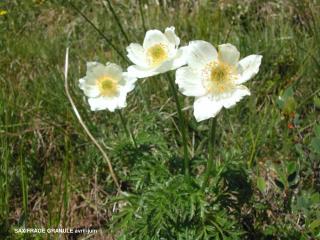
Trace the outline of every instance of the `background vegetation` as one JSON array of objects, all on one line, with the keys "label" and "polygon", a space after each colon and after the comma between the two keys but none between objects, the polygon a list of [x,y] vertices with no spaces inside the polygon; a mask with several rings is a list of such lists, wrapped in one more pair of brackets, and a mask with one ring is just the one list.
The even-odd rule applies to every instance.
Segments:
[{"label": "background vegetation", "polygon": [[[320,6],[317,0],[263,0],[177,1],[172,0],[110,1],[113,11],[107,1],[47,1],[43,0],[25,1],[12,0],[0,2],[0,9],[7,10],[0,15],[0,231],[0,239],[51,239],[65,237],[71,239],[93,238],[98,239],[320,239],[320,127],[319,123],[320,95],[319,73],[320,69]],[[118,115],[107,111],[91,112],[84,96],[77,86],[79,77],[85,75],[85,61],[116,62],[126,68],[128,63],[117,51],[125,55],[125,48],[129,42],[142,42],[146,29],[162,29],[174,25],[183,45],[194,39],[208,40],[215,45],[228,42],[237,46],[243,56],[256,53],[264,56],[259,75],[247,83],[253,94],[232,109],[219,113],[215,153],[215,160],[218,164],[217,171],[212,173],[211,181],[204,191],[200,188],[208,153],[208,121],[197,123],[192,115],[192,99],[180,96],[188,126],[188,140],[192,169],[190,177],[184,175],[182,169],[182,146],[173,98],[165,74],[142,81],[128,99],[128,106],[122,111],[137,139],[138,149],[133,147],[122,128]],[[98,151],[85,134],[73,113],[63,88],[63,66],[66,46],[70,46],[69,78],[72,95],[81,114],[92,132],[103,145],[109,154],[126,195],[117,195],[106,164]],[[99,229],[99,233],[94,235],[50,235],[14,234],[14,227],[44,227],[53,228],[58,226],[75,228],[88,227]],[[82,12],[108,39],[103,38],[76,9]],[[121,22],[124,32],[118,27]],[[147,101],[142,100],[142,93]]]}]

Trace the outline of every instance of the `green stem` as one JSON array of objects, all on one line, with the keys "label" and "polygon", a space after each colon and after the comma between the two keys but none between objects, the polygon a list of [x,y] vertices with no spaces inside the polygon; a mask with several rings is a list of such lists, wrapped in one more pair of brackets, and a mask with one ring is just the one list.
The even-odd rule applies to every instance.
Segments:
[{"label": "green stem", "polygon": [[3,159],[4,163],[4,182],[2,186],[3,188],[4,189],[0,188],[1,195],[0,202],[0,207],[1,209],[0,216],[4,216],[4,224],[7,225],[9,224],[8,218],[9,210],[9,182],[8,184],[9,178],[9,172],[8,165],[9,157],[8,150],[2,141],[1,140],[2,146],[0,146],[4,149],[4,153],[2,154],[1,155],[1,159]]},{"label": "green stem", "polygon": [[63,161],[62,176],[62,180],[64,185],[63,189],[62,200],[63,204],[60,205],[60,216],[62,212],[62,209],[61,209],[63,206],[62,223],[62,227],[64,227],[66,226],[69,203],[70,198],[69,197],[70,189],[69,184],[70,172],[70,166],[71,154],[69,149],[70,147],[70,143],[67,137],[65,135],[65,141],[66,153],[65,157]]},{"label": "green stem", "polygon": [[181,107],[179,100],[178,94],[173,78],[172,79],[168,73],[168,75],[170,87],[176,103],[177,113],[178,111],[178,116],[180,124],[180,129],[182,136],[183,147],[184,153],[184,162],[185,174],[188,175],[189,175],[189,161],[188,150],[187,135],[187,131],[185,123],[185,120],[182,112]]},{"label": "green stem", "polygon": [[20,174],[21,182],[22,196],[23,202],[22,207],[23,205],[24,219],[24,223],[23,221],[24,227],[27,222],[28,214],[28,192],[27,181],[25,169],[25,163],[24,159],[20,154]]},{"label": "green stem", "polygon": [[121,32],[125,39],[128,45],[129,44],[130,44],[129,38],[128,37],[124,30],[124,28],[123,28],[121,23],[117,15],[114,10],[110,1],[111,0],[107,0],[108,6],[117,23],[117,24],[119,27]]},{"label": "green stem", "polygon": [[145,22],[144,15],[142,7],[142,0],[139,0],[139,9],[142,22],[142,25],[145,32],[146,32],[146,27]]},{"label": "green stem", "polygon": [[150,102],[146,97],[144,93],[144,91],[141,85],[140,81],[137,81],[137,85],[139,92],[140,90],[141,97],[143,101],[144,106],[147,112],[150,113],[151,111]]},{"label": "green stem", "polygon": [[130,138],[135,148],[137,148],[137,144],[133,134],[129,129],[127,125],[127,123],[125,119],[120,110],[117,111],[119,115],[123,126],[126,134],[128,138],[129,137]]},{"label": "green stem", "polygon": [[113,48],[124,61],[128,62],[127,58],[126,58],[120,50],[112,43],[111,39],[104,35],[104,33],[97,27],[95,25],[90,19],[77,8],[74,4],[69,1],[69,3],[73,9],[81,15],[95,30],[108,44],[111,48]]},{"label": "green stem", "polygon": [[[213,154],[215,139],[216,132],[217,118],[212,118],[211,121],[211,125],[209,133],[208,145],[209,155],[207,163],[207,167],[206,169],[205,176],[202,188],[204,189],[207,186],[212,169],[213,165]],[[214,169],[216,169],[216,165],[215,163]]]}]

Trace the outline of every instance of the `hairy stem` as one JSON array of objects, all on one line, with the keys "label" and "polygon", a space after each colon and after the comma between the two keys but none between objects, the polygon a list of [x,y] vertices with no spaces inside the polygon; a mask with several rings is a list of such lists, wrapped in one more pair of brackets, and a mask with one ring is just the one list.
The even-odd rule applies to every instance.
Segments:
[{"label": "hairy stem", "polygon": [[189,161],[188,150],[187,135],[187,131],[185,121],[180,104],[177,90],[175,86],[174,80],[168,73],[169,82],[171,90],[172,93],[175,101],[178,115],[180,125],[180,129],[182,137],[183,146],[184,154],[184,164],[185,174],[188,175],[189,173]]},{"label": "hairy stem", "polygon": [[119,115],[123,126],[126,134],[128,138],[129,137],[130,138],[135,148],[137,148],[137,144],[133,134],[132,131],[130,131],[129,127],[128,127],[126,119],[125,119],[120,110],[118,111],[117,111]]},{"label": "hairy stem", "polygon": [[126,58],[120,50],[112,43],[111,39],[104,35],[104,33],[97,27],[95,25],[90,19],[77,8],[74,4],[69,1],[69,3],[73,9],[81,15],[95,30],[108,44],[111,48],[115,50],[118,54],[124,61],[128,62],[127,58]]},{"label": "hairy stem", "polygon": [[139,0],[139,10],[141,18],[143,28],[146,33],[146,28],[144,16],[143,9],[143,5],[142,0]]},{"label": "hairy stem", "polygon": [[110,0],[107,0],[108,6],[109,9],[114,17],[116,22],[117,22],[117,24],[119,27],[121,32],[127,43],[128,44],[130,43],[129,39],[123,28],[121,23],[116,13],[113,8],[111,3]]},{"label": "hairy stem", "polygon": [[[213,159],[213,154],[215,141],[216,129],[217,122],[217,118],[212,118],[211,120],[211,124],[209,132],[208,147],[209,155],[208,157],[206,170],[203,184],[202,188],[204,189],[207,186],[211,172],[212,172],[213,164],[214,160]],[[214,169],[216,169],[216,165],[215,163]]]}]

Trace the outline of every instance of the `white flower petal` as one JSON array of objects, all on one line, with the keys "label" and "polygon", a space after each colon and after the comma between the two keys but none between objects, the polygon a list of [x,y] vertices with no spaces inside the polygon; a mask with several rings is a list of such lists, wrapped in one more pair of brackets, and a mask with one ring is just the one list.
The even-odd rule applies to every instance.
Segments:
[{"label": "white flower petal", "polygon": [[147,67],[148,65],[148,64],[144,48],[139,44],[135,43],[131,43],[126,49],[128,53],[127,55],[130,60],[135,64],[140,66]]},{"label": "white flower petal", "polygon": [[185,49],[182,48],[178,49],[177,54],[172,58],[155,67],[145,67],[137,65],[135,65],[129,66],[127,70],[130,75],[135,77],[138,78],[144,78],[152,76],[169,71],[176,69],[186,64],[186,59],[184,55],[184,50]]},{"label": "white flower petal", "polygon": [[117,100],[118,103],[116,104],[118,104],[117,109],[119,109],[123,108],[127,106],[126,97],[127,99],[127,90],[126,88],[124,92],[123,90],[120,94],[119,98]]},{"label": "white flower petal", "polygon": [[162,64],[155,68],[154,69],[153,71],[159,73],[163,73],[174,69],[173,63],[174,59],[173,59],[166,61],[162,63]]},{"label": "white flower petal", "polygon": [[172,60],[171,59],[172,63],[171,70],[172,70],[176,69],[186,64],[186,55],[187,47],[182,47],[178,49],[176,54]]},{"label": "white flower petal", "polygon": [[86,63],[87,69],[88,70],[92,70],[92,68],[94,68],[96,66],[100,64],[100,63],[94,61],[92,62],[88,62]]},{"label": "white flower petal", "polygon": [[228,44],[223,44],[218,46],[218,57],[220,61],[227,63],[231,65],[237,65],[238,62],[240,57],[240,53],[234,45],[227,43]]},{"label": "white flower petal", "polygon": [[253,77],[259,72],[259,68],[261,64],[262,56],[260,55],[250,55],[240,60],[238,69],[239,73],[239,78],[236,83],[239,84],[241,84],[249,80]]},{"label": "white flower petal", "polygon": [[91,62],[87,63],[87,68],[86,77],[88,78],[87,82],[88,81],[92,82],[94,79],[94,81],[98,78],[102,76],[107,75],[108,72],[105,65],[98,62]]},{"label": "white flower petal", "polygon": [[96,111],[103,110],[107,109],[112,112],[116,109],[117,105],[117,103],[116,101],[112,99],[108,99],[102,96],[101,97],[95,98],[90,98],[89,97],[88,102],[92,111]]},{"label": "white flower petal", "polygon": [[135,84],[137,80],[137,78],[133,76],[131,76],[128,72],[124,72],[123,75],[123,80],[125,81],[124,86],[123,86],[125,90],[123,90],[127,92],[127,93],[133,90],[135,86]]},{"label": "white flower petal", "polygon": [[200,40],[196,40],[198,41],[191,41],[188,46],[187,54],[186,59],[189,66],[193,68],[202,68],[207,64],[212,61],[216,60],[218,55],[216,50],[210,43]]},{"label": "white flower petal", "polygon": [[250,94],[250,92],[248,88],[243,85],[238,85],[240,86],[236,86],[231,92],[223,94],[220,98],[220,102],[222,103],[225,108],[230,108],[234,106],[238,102],[245,96],[251,95]]},{"label": "white flower petal", "polygon": [[127,95],[125,91],[122,91],[118,96],[112,97],[106,97],[102,96],[95,98],[89,98],[88,100],[90,107],[92,111],[96,111],[108,109],[109,111],[114,112],[116,108],[117,109],[120,109],[126,106],[126,95]]},{"label": "white flower petal", "polygon": [[97,86],[86,82],[86,79],[88,78],[82,78],[80,79],[79,80],[79,86],[82,91],[83,89],[84,94],[88,97],[95,97],[99,96],[100,93],[98,88]]},{"label": "white flower petal", "polygon": [[161,43],[165,45],[166,46],[168,46],[169,42],[167,38],[161,31],[157,30],[150,30],[148,31],[147,31],[144,39],[143,46],[143,47],[145,50],[149,48],[150,47],[154,46],[155,44],[159,44]]},{"label": "white flower petal", "polygon": [[206,89],[202,86],[201,76],[200,72],[193,69],[189,67],[181,67],[183,68],[179,68],[176,72],[176,81],[175,79],[176,85],[177,83],[179,87],[179,91],[183,94],[187,96],[196,96],[196,97],[205,95],[206,93]]},{"label": "white flower petal", "polygon": [[154,69],[155,72],[162,73],[172,70],[174,70],[186,64],[186,60],[184,52],[185,52],[186,48],[187,47],[182,47],[177,50],[175,56],[172,58],[168,60],[163,62],[162,64],[155,68]]},{"label": "white flower petal", "polygon": [[172,27],[169,27],[165,29],[165,33],[164,33],[170,43],[174,45],[176,47],[178,47],[180,43],[180,39],[175,33],[175,29],[172,25]]},{"label": "white flower petal", "polygon": [[151,71],[155,73],[156,74],[163,73],[169,71],[174,70],[186,64],[185,52],[186,48],[187,47],[182,47],[177,50],[176,49],[176,54],[171,58],[165,61],[161,64],[158,66],[153,68],[149,68],[150,70],[148,71]]},{"label": "white flower petal", "polygon": [[[95,98],[90,98],[89,97],[88,102],[92,111],[95,111],[104,110],[108,108],[108,101],[102,96]],[[115,106],[112,108],[115,109]]]},{"label": "white flower petal", "polygon": [[127,70],[130,75],[135,77],[138,78],[144,78],[156,75],[160,73],[160,72],[155,71],[156,68],[145,68],[140,66],[134,65],[130,66],[129,66]]},{"label": "white flower petal", "polygon": [[122,69],[119,65],[112,63],[107,63],[105,67],[105,71],[104,69],[106,75],[114,79],[117,79],[119,82],[122,78]]},{"label": "white flower petal", "polygon": [[82,91],[83,89],[86,84],[86,77],[79,79],[79,87]]},{"label": "white flower petal", "polygon": [[219,113],[222,108],[222,104],[210,95],[206,95],[206,96],[199,97],[195,99],[194,106],[194,115],[196,119],[198,122],[214,117]]}]

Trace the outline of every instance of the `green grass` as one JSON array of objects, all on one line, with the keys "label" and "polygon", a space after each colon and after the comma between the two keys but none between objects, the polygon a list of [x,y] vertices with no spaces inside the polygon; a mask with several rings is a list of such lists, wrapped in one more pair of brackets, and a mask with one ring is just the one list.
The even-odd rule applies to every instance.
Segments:
[{"label": "green grass", "polygon": [[[2,1],[0,8],[9,11],[0,18],[0,239],[32,239],[32,235],[14,234],[14,227],[96,227],[100,232],[93,237],[105,239],[113,234],[118,239],[186,239],[216,239],[315,239],[320,236],[320,224],[319,195],[314,194],[320,191],[319,172],[319,134],[316,129],[319,124],[320,95],[319,84],[320,55],[319,44],[320,5],[315,1],[247,1],[228,0],[219,2],[203,1],[158,1],[106,1],[71,1],[100,30],[100,34],[66,1],[42,1]],[[126,68],[130,63],[122,57],[129,42],[143,42],[145,29],[162,29],[174,25],[183,45],[198,38],[216,45],[229,42],[237,46],[242,55],[261,54],[263,59],[259,74],[246,84],[253,94],[229,110],[223,110],[218,117],[214,155],[222,176],[213,176],[204,195],[196,186],[202,182],[208,153],[209,121],[197,123],[192,114],[193,99],[178,95],[187,126],[188,153],[191,158],[190,179],[183,175],[183,160],[184,152],[178,113],[166,74],[142,80],[128,98],[128,105],[122,112],[137,141],[138,149],[134,148],[123,127],[119,115],[105,111],[90,112],[87,102],[78,86],[78,79],[85,75],[85,61],[116,62]],[[124,207],[115,203],[116,189],[102,156],[86,135],[74,114],[64,91],[64,59],[66,46],[70,46],[69,79],[71,94],[86,124],[108,153],[123,188],[130,196],[123,200],[132,203]],[[36,235],[40,239],[56,239],[59,235]],[[278,96],[284,96],[285,102],[279,103]],[[200,222],[204,225],[200,228],[196,222]],[[141,214],[138,219],[133,213]],[[148,227],[148,221],[155,224]],[[159,227],[156,221],[163,222]]]}]

